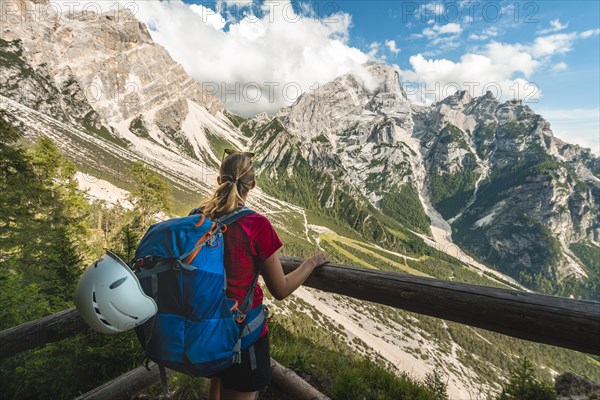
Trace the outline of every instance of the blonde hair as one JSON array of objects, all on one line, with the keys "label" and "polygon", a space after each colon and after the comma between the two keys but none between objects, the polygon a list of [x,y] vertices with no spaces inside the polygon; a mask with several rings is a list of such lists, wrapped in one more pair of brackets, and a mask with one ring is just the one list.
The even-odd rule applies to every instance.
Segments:
[{"label": "blonde hair", "polygon": [[249,191],[253,188],[255,176],[252,158],[253,154],[244,152],[238,152],[229,155],[222,161],[219,172],[220,183],[215,192],[211,197],[200,205],[203,214],[212,219],[221,215],[234,211],[238,206],[240,202],[244,203]]}]

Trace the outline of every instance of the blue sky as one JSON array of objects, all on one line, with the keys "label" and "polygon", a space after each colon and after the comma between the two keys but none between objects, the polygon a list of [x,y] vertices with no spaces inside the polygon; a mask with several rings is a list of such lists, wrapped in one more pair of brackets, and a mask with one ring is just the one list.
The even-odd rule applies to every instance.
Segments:
[{"label": "blue sky", "polygon": [[[297,85],[303,92],[317,84],[323,84],[342,73],[353,72],[360,74],[361,64],[368,60],[384,61],[397,69],[403,82],[410,82],[431,92],[423,97],[423,91],[413,90],[414,101],[429,102],[439,100],[457,85],[479,96],[486,85],[504,100],[516,96],[549,120],[556,135],[568,141],[590,147],[597,155],[600,151],[600,2],[594,1],[349,1],[243,1],[220,0],[216,1],[185,1],[202,23],[182,23],[178,31],[164,14],[183,12],[174,6],[142,10],[141,17],[150,25],[152,34],[197,80],[213,82],[222,96],[223,83],[227,86],[252,82],[263,96],[256,102],[225,99],[226,106],[247,117],[262,111],[273,112],[293,101],[294,97],[276,92],[274,97],[266,101],[265,82],[278,82],[279,88]],[[208,24],[215,32],[205,29]]]},{"label": "blue sky", "polygon": [[[354,24],[350,31],[350,44],[366,50],[370,43],[393,39],[402,52],[397,53],[385,52],[388,62],[396,63],[402,68],[409,68],[409,56],[420,53],[430,53],[434,57],[457,60],[466,52],[475,50],[491,40],[509,43],[533,43],[536,37],[585,31],[597,29],[600,23],[600,1],[555,1],[487,2],[495,4],[486,6],[484,2],[477,7],[474,2],[456,8],[457,2],[438,2],[344,1],[338,3],[340,9],[352,15]],[[567,100],[570,107],[584,108],[597,107],[600,103],[600,37],[596,34],[587,39],[574,41],[570,51],[550,57],[554,65],[565,63],[567,69],[555,71],[550,68],[543,68],[530,75],[527,79],[539,85],[544,94],[539,100],[539,107],[562,108]],[[454,42],[458,47],[452,48],[443,45],[433,46],[427,37],[417,38],[411,35],[419,34],[428,27],[431,20],[440,25],[458,22],[463,30]],[[425,5],[433,3],[441,5],[440,16],[430,11]],[[467,23],[462,19],[457,19],[459,8],[463,16],[473,15],[474,21]],[[481,36],[490,31],[496,35],[484,40]],[[419,5],[419,9],[413,11],[408,4]],[[554,21],[554,32],[543,32],[553,28],[550,21]],[[502,5],[502,11],[498,14],[496,5]]]}]

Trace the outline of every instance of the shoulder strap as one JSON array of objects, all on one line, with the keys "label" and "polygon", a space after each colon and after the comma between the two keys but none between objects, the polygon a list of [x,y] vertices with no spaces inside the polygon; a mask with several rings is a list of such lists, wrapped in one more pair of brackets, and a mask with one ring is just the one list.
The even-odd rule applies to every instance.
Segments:
[{"label": "shoulder strap", "polygon": [[228,225],[236,221],[240,218],[244,216],[256,212],[246,207],[243,207],[221,217],[213,219],[215,220],[212,220],[221,224]]},{"label": "shoulder strap", "polygon": [[255,289],[258,279],[259,274],[257,274],[252,281],[251,286],[247,292],[240,307],[242,308],[240,308],[244,314],[246,314],[251,310],[253,301],[254,299],[254,293]]}]

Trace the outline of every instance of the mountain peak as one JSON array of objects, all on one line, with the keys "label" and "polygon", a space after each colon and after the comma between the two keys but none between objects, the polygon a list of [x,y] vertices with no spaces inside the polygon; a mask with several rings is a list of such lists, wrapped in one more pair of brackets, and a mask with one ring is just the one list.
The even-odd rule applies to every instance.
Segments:
[{"label": "mountain peak", "polygon": [[2,27],[3,40],[19,40],[27,50],[25,54],[26,60],[34,69],[43,66],[59,87],[66,82],[76,82],[81,91],[81,96],[90,103],[93,108],[106,123],[132,118],[144,111],[171,104],[182,98],[188,98],[205,107],[213,115],[224,108],[221,102],[185,73],[181,65],[177,64],[163,47],[154,42],[146,26],[128,9],[119,10],[118,18],[111,12],[96,15],[92,19],[87,12],[75,11],[70,17],[54,20],[24,21],[9,14]]},{"label": "mountain peak", "polygon": [[371,61],[363,64],[378,83],[378,86],[375,92],[382,93],[388,93],[396,95],[399,100],[407,100],[406,94],[402,88],[398,72],[392,67],[386,64]]},{"label": "mountain peak", "polygon": [[440,103],[445,104],[451,107],[463,108],[467,104],[473,100],[473,98],[470,93],[466,90],[461,90],[463,91],[458,91],[440,101]]},{"label": "mountain peak", "polygon": [[496,100],[495,96],[494,96],[493,92],[488,90],[488,92],[487,90],[484,96],[486,99],[495,100]]}]

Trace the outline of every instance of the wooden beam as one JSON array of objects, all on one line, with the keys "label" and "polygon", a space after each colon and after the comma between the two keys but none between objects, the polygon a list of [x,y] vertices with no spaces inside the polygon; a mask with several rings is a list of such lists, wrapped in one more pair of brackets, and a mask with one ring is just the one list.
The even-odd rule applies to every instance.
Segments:
[{"label": "wooden beam", "polygon": [[74,307],[45,317],[10,328],[0,332],[0,359],[11,356],[26,350],[39,347],[51,342],[56,342],[88,329],[87,325],[81,318]]},{"label": "wooden beam", "polygon": [[286,368],[273,359],[271,357],[272,377],[272,382],[283,391],[284,391],[289,398],[297,400],[329,400],[329,398],[320,392],[299,376],[293,371]]},{"label": "wooden beam", "polygon": [[[315,270],[303,285],[326,291],[361,299],[489,330],[522,339],[558,346],[596,355],[600,355],[600,302],[577,300],[506,289],[446,281],[410,275],[351,267],[330,263]],[[285,273],[291,272],[301,264],[302,259],[289,257],[281,257]]]},{"label": "wooden beam", "polygon": [[[159,369],[155,363],[151,362],[149,364],[150,372],[144,367],[139,367],[120,376],[76,398],[75,400],[128,400],[135,394],[160,381]],[[286,368],[271,358],[272,376],[272,383],[284,391],[289,398],[297,400],[329,400],[329,398],[321,393],[294,372]],[[167,376],[174,372],[166,368]]]},{"label": "wooden beam", "polygon": [[[76,398],[75,400],[129,400],[135,394],[147,388],[153,384],[160,381],[159,367],[154,363],[150,361],[149,366],[149,371],[143,366],[139,367],[120,376]],[[166,369],[167,376],[173,373],[173,371]]]}]

